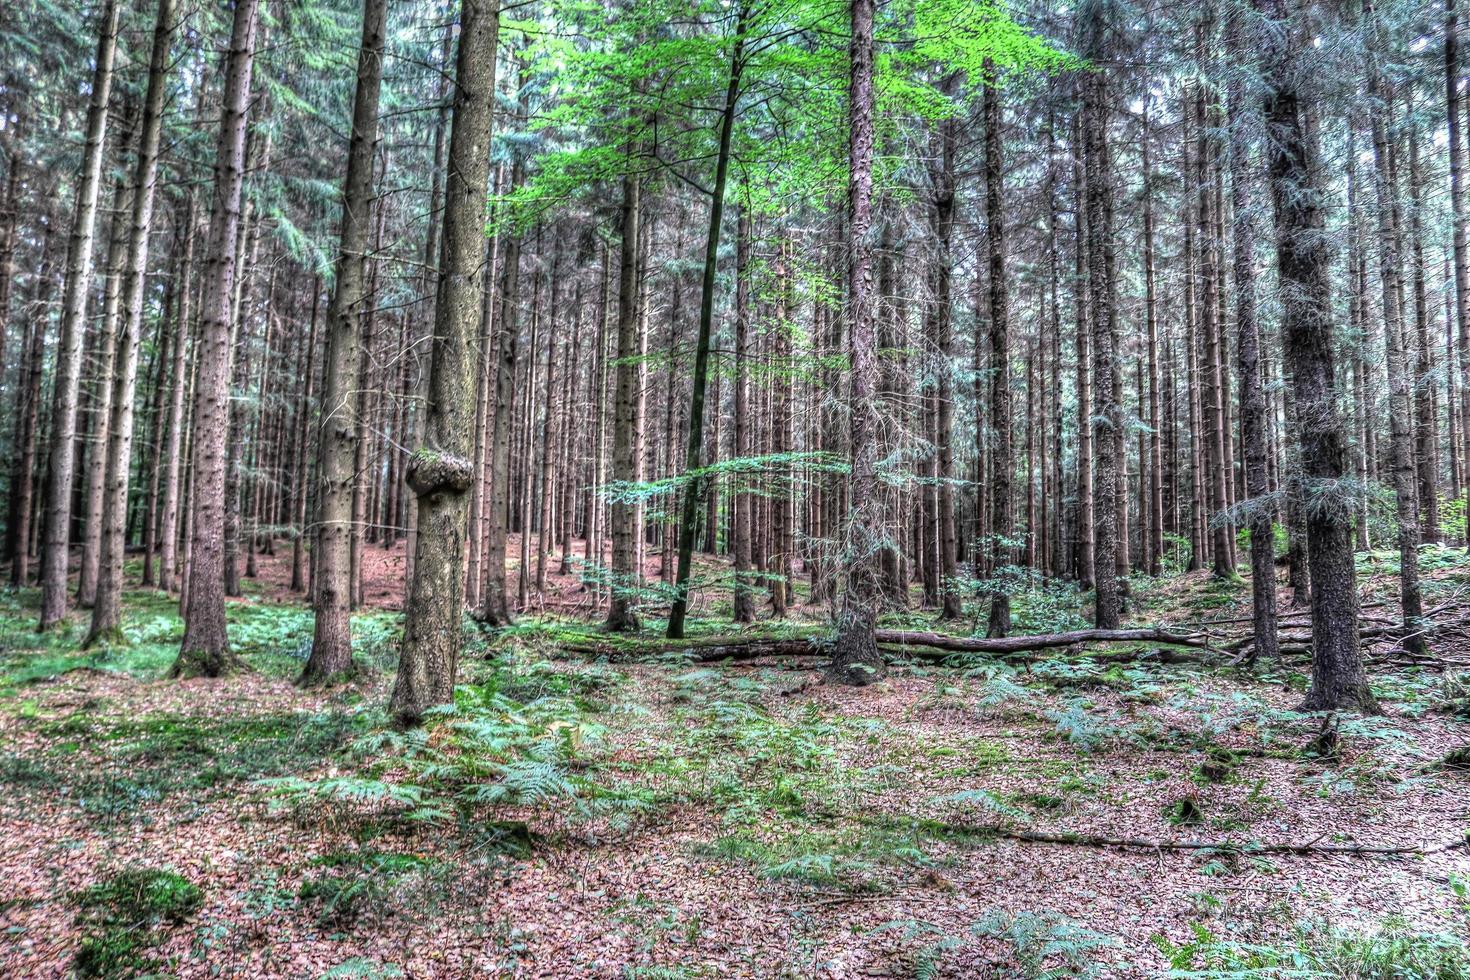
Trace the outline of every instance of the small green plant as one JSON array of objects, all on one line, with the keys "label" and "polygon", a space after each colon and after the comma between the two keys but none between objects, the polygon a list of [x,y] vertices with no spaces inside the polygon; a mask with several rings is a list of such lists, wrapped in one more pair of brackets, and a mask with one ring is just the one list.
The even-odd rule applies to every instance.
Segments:
[{"label": "small green plant", "polygon": [[1240,942],[1220,937],[1199,923],[1190,924],[1191,937],[1178,944],[1159,934],[1152,938],[1172,968],[1168,976],[1224,978],[1293,977],[1352,980],[1467,980],[1470,976],[1470,949],[1462,938],[1451,934],[1413,932],[1400,920],[1389,920],[1373,932],[1351,932],[1321,922],[1301,924],[1275,942]]},{"label": "small green plant", "polygon": [[331,968],[322,974],[320,980],[391,980],[391,978],[400,978],[405,975],[403,969],[395,964],[381,964],[375,961],[361,957],[353,957]]},{"label": "small green plant", "polygon": [[154,965],[147,951],[159,943],[161,927],[183,921],[202,904],[203,896],[199,888],[170,869],[139,868],[123,869],[74,896],[79,909],[77,919],[82,935],[74,966],[82,977],[109,977],[130,975],[149,971]]},{"label": "small green plant", "polygon": [[368,851],[332,852],[313,861],[316,872],[303,883],[298,892],[301,901],[316,904],[322,921],[342,925],[349,924],[363,913],[380,909],[385,906],[395,890],[408,879],[434,868],[435,862],[420,855]]},{"label": "small green plant", "polygon": [[1056,912],[1050,911],[1039,913],[994,911],[970,927],[975,935],[1000,939],[1009,943],[1027,980],[1060,980],[1064,978],[1093,976],[1098,970],[1097,953],[1117,945],[1116,939],[1086,927]]}]

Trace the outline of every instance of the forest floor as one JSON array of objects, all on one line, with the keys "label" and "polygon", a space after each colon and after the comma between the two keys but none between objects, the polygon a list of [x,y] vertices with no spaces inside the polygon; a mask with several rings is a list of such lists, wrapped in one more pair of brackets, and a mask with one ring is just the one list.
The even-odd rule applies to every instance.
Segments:
[{"label": "forest floor", "polygon": [[[896,663],[889,681],[861,690],[822,685],[815,659],[707,664],[631,642],[604,656],[572,656],[565,648],[602,638],[592,626],[544,616],[490,636],[471,629],[457,710],[436,717],[426,732],[397,734],[383,724],[401,617],[380,607],[355,617],[358,680],[328,692],[293,687],[311,637],[311,612],[265,580],[230,608],[232,641],[254,670],[221,680],[165,680],[182,630],[173,599],[147,590],[129,592],[125,644],[81,652],[82,622],[38,636],[33,589],[0,597],[0,975],[22,977],[159,973],[183,977],[617,977],[1470,976],[1470,852],[1465,851],[1468,773],[1438,763],[1467,742],[1470,694],[1454,663],[1420,666],[1375,660],[1373,681],[1386,713],[1340,719],[1335,753],[1313,745],[1323,719],[1297,711],[1306,681],[1300,656],[1252,671],[1162,660],[1146,649],[1112,646],[1023,658]],[[1135,584],[1133,622],[1226,621],[1248,613],[1248,586],[1192,575]],[[1018,633],[1079,626],[1086,611],[1075,591],[1052,585],[1016,597]],[[1427,563],[1431,606],[1470,588],[1470,566],[1458,552],[1434,550]],[[1391,587],[1392,555],[1362,559],[1365,603]],[[1422,855],[1344,854],[1353,846],[1449,848]],[[1452,638],[1434,647],[1449,662],[1466,654]],[[909,612],[892,625],[927,625],[932,617]]]}]

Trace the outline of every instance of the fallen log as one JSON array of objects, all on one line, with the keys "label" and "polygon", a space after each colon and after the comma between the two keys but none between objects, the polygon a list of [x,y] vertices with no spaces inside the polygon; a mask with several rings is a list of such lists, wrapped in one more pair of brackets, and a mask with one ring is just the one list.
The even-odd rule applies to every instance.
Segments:
[{"label": "fallen log", "polygon": [[948,651],[1003,654],[1098,643],[1119,642],[1142,642],[1214,650],[1207,637],[1197,633],[1182,633],[1160,628],[1134,629],[1092,629],[1050,634],[1024,635],[997,638],[965,637],[929,632],[878,629],[877,643],[896,646],[916,646]]},{"label": "fallen log", "polygon": [[[957,652],[1009,656],[1041,650],[1115,642],[1148,643],[1191,648],[1215,652],[1207,638],[1199,634],[1185,634],[1157,628],[1090,630],[998,638],[963,637],[933,632],[881,629],[876,634],[877,643],[890,655],[942,660]],[[827,652],[824,637],[772,637],[723,635],[676,641],[652,640],[632,645],[626,642],[603,641],[593,638],[564,644],[564,650],[575,653],[609,656],[653,655],[688,652],[697,663],[777,657],[825,656]],[[1158,658],[1172,663],[1182,658],[1157,651]]]}]

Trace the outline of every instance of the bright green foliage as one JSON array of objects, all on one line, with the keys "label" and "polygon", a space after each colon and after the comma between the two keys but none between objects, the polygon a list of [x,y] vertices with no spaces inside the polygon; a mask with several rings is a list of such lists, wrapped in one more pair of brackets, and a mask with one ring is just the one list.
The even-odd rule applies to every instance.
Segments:
[{"label": "bright green foliage", "polygon": [[[501,200],[500,223],[523,227],[549,211],[605,188],[628,172],[650,179],[671,178],[704,189],[713,164],[717,127],[711,124],[728,80],[738,12],[746,14],[741,95],[734,138],[734,162],[742,207],[776,215],[789,209],[794,201],[819,207],[842,198],[845,181],[847,7],[833,0],[811,0],[791,4],[670,0],[620,7],[610,15],[603,4],[579,0],[557,0],[546,5],[535,24],[505,20],[502,31],[526,30],[525,77],[534,81],[532,173],[526,184]],[[1063,70],[1077,63],[1013,21],[1001,5],[964,0],[906,1],[883,10],[877,83],[883,118],[892,126],[902,117],[942,118],[960,113],[962,101],[939,94],[940,77],[959,72],[970,80],[970,93],[986,78],[985,64],[1016,75]]]}]

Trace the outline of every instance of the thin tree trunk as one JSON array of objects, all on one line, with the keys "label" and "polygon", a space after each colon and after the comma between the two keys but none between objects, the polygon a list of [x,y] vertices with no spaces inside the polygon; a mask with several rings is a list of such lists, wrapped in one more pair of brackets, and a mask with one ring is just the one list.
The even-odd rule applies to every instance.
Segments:
[{"label": "thin tree trunk", "polygon": [[[1002,119],[994,65],[988,62],[983,97],[985,124],[985,185],[989,303],[990,399],[990,451],[994,460],[990,486],[992,518],[989,546],[993,577],[1005,578],[1003,570],[1014,563],[1012,493],[1013,469],[1011,375],[1005,233],[1004,173]],[[1005,637],[1011,630],[1010,597],[1003,584],[992,591],[988,618],[987,637]],[[947,436],[941,431],[941,438],[947,443]]]},{"label": "thin tree trunk", "polygon": [[1155,235],[1153,204],[1153,175],[1150,157],[1151,138],[1148,100],[1145,96],[1142,141],[1143,197],[1143,232],[1145,275],[1145,312],[1147,339],[1148,409],[1150,431],[1148,435],[1149,477],[1148,495],[1150,520],[1144,530],[1149,544],[1145,549],[1148,574],[1157,577],[1163,573],[1162,561],[1164,545],[1164,493],[1159,357],[1159,336],[1156,292]]},{"label": "thin tree trunk", "polygon": [[107,437],[121,300],[121,288],[129,239],[127,216],[131,214],[133,189],[128,178],[119,178],[115,185],[103,302],[95,345],[95,361],[86,479],[83,496],[85,522],[81,563],[78,579],[77,599],[80,606],[91,607],[95,601],[102,535],[103,506],[107,463]]},{"label": "thin tree trunk", "polygon": [[1424,207],[1423,180],[1419,149],[1420,135],[1414,126],[1404,135],[1409,144],[1410,191],[1409,238],[1417,340],[1411,381],[1414,409],[1414,453],[1423,540],[1436,545],[1439,541],[1438,480],[1439,466],[1434,353],[1430,335],[1430,314],[1426,281],[1423,211]]},{"label": "thin tree trunk", "polygon": [[[290,589],[294,592],[308,591],[306,568],[305,542],[308,531],[307,524],[310,465],[307,445],[311,442],[317,341],[321,287],[319,277],[313,277],[311,311],[307,341],[302,394],[297,406],[296,445],[293,469],[292,522],[296,530],[292,542]],[[311,598],[315,605],[315,592]]]},{"label": "thin tree trunk", "polygon": [[[510,512],[510,446],[516,370],[519,356],[520,252],[520,234],[511,229],[505,240],[503,280],[495,350],[495,394],[489,453],[491,477],[488,530],[482,561],[482,571],[480,619],[489,626],[508,626],[513,620],[508,600],[505,562]],[[510,185],[513,190],[522,181],[522,164],[513,164]]]},{"label": "thin tree trunk", "polygon": [[[1462,115],[1464,96],[1461,87],[1457,6],[1457,0],[1445,0],[1444,52],[1446,119],[1452,216],[1452,235],[1455,327],[1458,339],[1459,403],[1462,442],[1459,447],[1462,460],[1470,467],[1470,249],[1467,245],[1467,212],[1465,200],[1465,136]],[[1470,512],[1470,472],[1465,477],[1466,509]],[[1464,542],[1470,547],[1470,520],[1466,520]]]},{"label": "thin tree trunk", "polygon": [[[82,364],[82,342],[91,287],[96,219],[106,141],[109,102],[118,37],[119,6],[116,0],[106,0],[100,19],[81,171],[78,176],[63,297],[61,328],[54,369],[49,458],[44,502],[47,509],[45,539],[40,569],[42,594],[39,628],[45,631],[66,617],[68,597],[68,570],[78,397]],[[160,33],[167,39],[170,0],[162,0]]]},{"label": "thin tree trunk", "polygon": [[315,618],[312,648],[299,682],[306,685],[331,683],[352,673],[350,536],[359,432],[354,391],[362,364],[363,307],[374,300],[364,288],[373,199],[374,163],[382,73],[386,0],[364,0],[356,86],[344,184],[335,285],[328,309],[322,405],[316,440],[318,474],[313,602]]},{"label": "thin tree trunk", "polygon": [[[749,268],[749,241],[751,233],[751,219],[747,207],[741,207],[737,220],[735,322],[734,452],[737,459],[746,461],[751,452],[750,385],[749,351],[751,327]],[[732,618],[737,623],[751,623],[754,619],[754,606],[751,590],[753,500],[747,488],[750,477],[743,473],[737,477],[732,523],[734,579],[732,603]]]},{"label": "thin tree trunk", "polygon": [[[1273,512],[1265,503],[1267,484],[1266,398],[1263,388],[1259,328],[1256,317],[1255,262],[1254,246],[1257,233],[1251,196],[1254,175],[1251,157],[1255,142],[1256,112],[1245,100],[1245,84],[1237,75],[1230,87],[1231,174],[1234,258],[1233,270],[1237,327],[1237,370],[1239,378],[1248,517],[1252,575],[1254,655],[1271,662],[1278,658]],[[1242,17],[1237,16],[1231,25],[1233,57],[1246,60],[1257,49]]]},{"label": "thin tree trunk", "polygon": [[147,266],[155,197],[175,8],[173,0],[159,0],[135,169],[132,178],[133,193],[129,221],[129,241],[121,292],[122,317],[118,337],[107,436],[107,458],[96,596],[88,642],[116,637],[121,625],[121,599],[129,482],[133,457],[135,392],[142,335]]},{"label": "thin tree trunk", "polygon": [[[1119,393],[1115,388],[1116,322],[1113,279],[1114,269],[1111,162],[1108,141],[1109,96],[1107,79],[1103,72],[1090,72],[1083,81],[1083,127],[1085,144],[1089,314],[1091,319],[1094,447],[1095,548],[1095,626],[1104,629],[1117,628],[1120,616],[1120,591],[1117,570],[1120,494],[1118,484],[1118,442],[1114,435],[1123,423]],[[1085,26],[1091,32],[1089,56],[1101,58],[1107,25],[1095,21]]]},{"label": "thin tree trunk", "polygon": [[16,397],[15,424],[12,441],[14,457],[9,486],[8,550],[11,558],[11,586],[20,588],[29,584],[29,566],[34,515],[35,477],[40,402],[42,394],[43,359],[54,278],[55,230],[48,213],[44,221],[45,229],[38,271],[33,288],[28,333]]},{"label": "thin tree trunk", "polygon": [[610,581],[611,597],[607,628],[619,632],[636,631],[640,625],[635,611],[638,583],[638,506],[627,495],[626,487],[639,478],[638,441],[639,414],[637,405],[640,356],[639,336],[637,255],[639,243],[640,207],[639,179],[630,173],[622,179],[621,245],[616,350],[616,390],[614,412],[613,480],[623,486],[611,501],[610,512],[613,551]]},{"label": "thin tree trunk", "polygon": [[1418,571],[1419,519],[1413,443],[1413,393],[1405,351],[1405,331],[1403,322],[1402,261],[1397,182],[1387,134],[1393,111],[1393,94],[1385,90],[1374,69],[1370,69],[1369,93],[1383,105],[1372,121],[1377,207],[1377,239],[1388,385],[1393,484],[1395,493],[1400,567],[1400,602],[1407,635],[1403,642],[1406,650],[1421,656],[1427,649],[1419,623],[1423,613]]},{"label": "thin tree trunk", "polygon": [[195,238],[195,199],[191,193],[185,207],[182,228],[184,255],[180,266],[181,292],[176,326],[177,342],[174,352],[173,374],[175,381],[171,394],[164,459],[165,473],[161,522],[160,589],[171,592],[176,588],[178,531],[182,485],[181,470],[185,423],[184,414],[185,401],[192,377],[189,369],[188,346],[194,334],[192,301],[193,297]]}]

